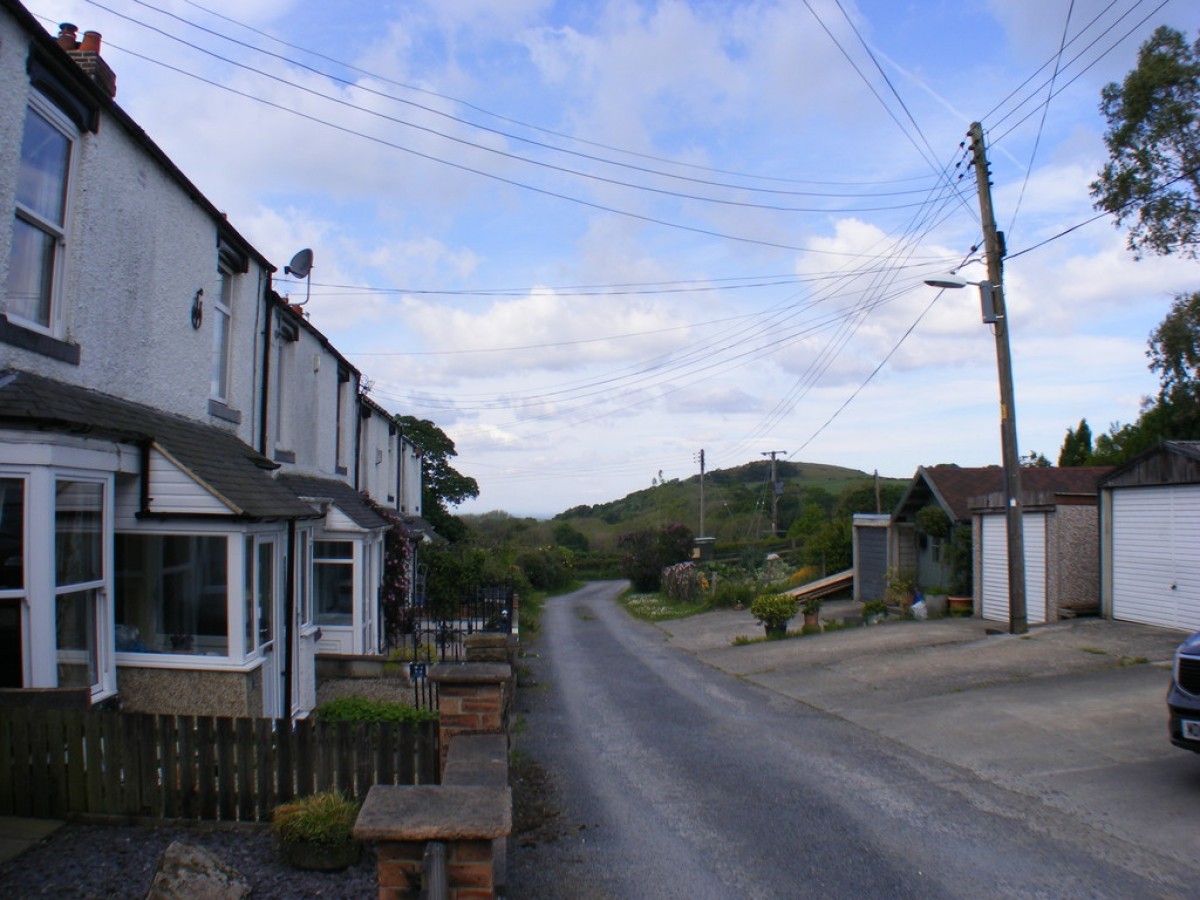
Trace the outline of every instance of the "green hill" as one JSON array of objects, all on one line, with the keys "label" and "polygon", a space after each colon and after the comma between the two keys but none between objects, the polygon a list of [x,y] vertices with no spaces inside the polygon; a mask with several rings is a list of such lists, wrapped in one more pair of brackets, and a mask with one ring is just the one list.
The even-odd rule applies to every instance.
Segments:
[{"label": "green hill", "polygon": [[[666,481],[607,503],[574,507],[554,516],[552,523],[565,523],[584,534],[594,549],[614,546],[617,535],[640,528],[657,528],[677,521],[700,533],[700,479],[698,474],[687,479]],[[770,460],[763,460],[728,469],[715,470],[704,474],[704,531],[721,545],[771,539],[772,488]],[[775,463],[781,487],[778,504],[779,532],[783,535],[802,510],[814,503],[827,515],[874,511],[874,476],[862,471],[828,464],[779,462]],[[883,510],[887,512],[909,480],[880,478]]]}]

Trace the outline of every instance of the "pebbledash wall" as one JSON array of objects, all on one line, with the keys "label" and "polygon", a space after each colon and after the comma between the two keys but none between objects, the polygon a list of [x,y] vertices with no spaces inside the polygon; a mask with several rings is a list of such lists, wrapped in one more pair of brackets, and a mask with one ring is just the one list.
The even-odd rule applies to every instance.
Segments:
[{"label": "pebbledash wall", "polygon": [[[81,364],[74,366],[8,345],[0,345],[0,363],[100,391],[233,430],[232,422],[205,414],[210,385],[215,317],[207,314],[198,329],[179,327],[188,320],[197,290],[207,312],[219,291],[217,268],[217,223],[163,170],[163,164],[104,112],[98,130],[76,142],[77,156],[73,169],[63,290],[64,337],[81,347]],[[0,17],[0,85],[28,85],[29,40],[5,15]],[[0,90],[0,160],[18,160],[28,94],[24,91]],[[242,408],[242,439],[249,437],[256,365],[232,366],[231,406]],[[251,256],[248,271],[237,279],[246,304],[258,303],[264,276],[262,265]],[[258,361],[253,328],[234,334],[233,358]],[[0,210],[15,208],[15,177],[0,177]],[[14,218],[10,212],[0,217],[0,247],[11,247]],[[0,286],[6,277],[7,253],[0,257]]]},{"label": "pebbledash wall", "polygon": [[262,672],[260,668],[249,672],[231,672],[157,669],[120,666],[118,670],[118,690],[124,711],[172,715],[207,715],[257,718],[263,716],[262,687]]}]

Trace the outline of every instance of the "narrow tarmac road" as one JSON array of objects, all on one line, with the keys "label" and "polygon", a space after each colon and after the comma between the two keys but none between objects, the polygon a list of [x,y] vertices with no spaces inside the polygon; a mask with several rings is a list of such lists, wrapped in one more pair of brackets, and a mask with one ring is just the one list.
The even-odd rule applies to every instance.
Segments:
[{"label": "narrow tarmac road", "polygon": [[547,602],[540,638],[519,692],[516,748],[547,780],[517,789],[527,807],[535,790],[557,816],[512,838],[508,897],[574,900],[642,898],[923,897],[1186,897],[1188,875],[1030,799],[982,781],[969,772],[897,745],[863,728],[714,670],[667,643],[660,629],[632,619],[614,602],[622,584],[608,581]]}]

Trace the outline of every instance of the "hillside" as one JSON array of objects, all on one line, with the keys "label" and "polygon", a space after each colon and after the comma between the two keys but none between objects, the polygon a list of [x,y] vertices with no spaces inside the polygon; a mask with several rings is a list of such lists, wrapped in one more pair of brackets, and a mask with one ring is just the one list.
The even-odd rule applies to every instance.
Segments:
[{"label": "hillside", "polygon": [[[612,544],[618,534],[642,528],[657,528],[672,522],[683,523],[696,532],[700,532],[700,486],[698,474],[687,479],[666,481],[607,503],[570,508],[554,517],[553,523],[565,523],[583,533],[595,548]],[[771,537],[771,462],[765,459],[729,469],[714,470],[705,474],[704,494],[705,518],[703,530],[723,543],[754,541]],[[854,490],[859,511],[873,511],[873,475],[859,470],[826,464],[777,462],[777,473],[782,486],[778,506],[779,529],[782,534],[806,506],[815,503],[828,515],[842,495]],[[897,490],[908,484],[907,479],[879,479],[885,494],[894,497]],[[885,496],[883,511],[891,511]]]}]

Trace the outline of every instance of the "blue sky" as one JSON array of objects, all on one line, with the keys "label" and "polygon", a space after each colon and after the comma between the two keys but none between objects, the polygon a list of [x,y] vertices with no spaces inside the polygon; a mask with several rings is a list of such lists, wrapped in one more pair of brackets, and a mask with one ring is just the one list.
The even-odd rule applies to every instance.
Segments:
[{"label": "blue sky", "polygon": [[1099,89],[1133,67],[1138,46],[1161,23],[1197,36],[1200,8],[1193,0],[910,0],[754,2],[572,2],[456,0],[359,3],[286,0],[34,0],[27,5],[53,30],[61,20],[101,32],[122,105],[251,241],[281,268],[298,248],[314,248],[310,318],[372,381],[372,396],[391,411],[434,419],[458,444],[457,468],[479,480],[482,495],[461,509],[544,516],[694,473],[701,447],[712,470],[760,459],[764,451],[908,478],[919,464],[1000,462],[995,345],[972,290],[937,293],[921,280],[961,262],[980,241],[977,199],[960,144],[974,119],[987,129],[998,222],[1010,248],[1006,271],[1020,448],[1056,456],[1066,429],[1086,417],[1095,432],[1133,418],[1156,382],[1146,367],[1146,338],[1178,292],[1196,288],[1196,264],[1167,259],[1134,260],[1109,219],[1094,221],[1088,187],[1105,159]]}]

